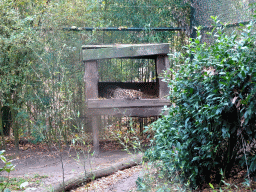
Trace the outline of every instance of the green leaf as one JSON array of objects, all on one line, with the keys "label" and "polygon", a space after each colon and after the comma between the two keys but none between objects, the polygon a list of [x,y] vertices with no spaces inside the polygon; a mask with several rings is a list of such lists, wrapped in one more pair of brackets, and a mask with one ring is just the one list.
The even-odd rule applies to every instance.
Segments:
[{"label": "green leaf", "polygon": [[193,157],[192,161],[196,161],[200,159],[200,157],[198,156],[194,157]]},{"label": "green leaf", "polygon": [[214,188],[214,187],[210,182],[209,185],[213,190]]},{"label": "green leaf", "polygon": [[227,86],[227,83],[223,82],[220,81],[219,83]]},{"label": "green leaf", "polygon": [[222,113],[222,108],[218,108],[216,111],[216,113],[217,115]]},{"label": "green leaf", "polygon": [[187,124],[190,118],[187,118],[185,121],[185,126],[187,129],[187,125],[189,124]]},{"label": "green leaf", "polygon": [[242,77],[245,77],[246,75],[244,71],[241,71],[242,75]]},{"label": "green leaf", "polygon": [[5,157],[1,155],[0,157],[3,162],[6,163],[7,162]]},{"label": "green leaf", "polygon": [[25,182],[20,185],[20,189],[25,189],[27,185],[28,187],[29,183],[30,182]]}]

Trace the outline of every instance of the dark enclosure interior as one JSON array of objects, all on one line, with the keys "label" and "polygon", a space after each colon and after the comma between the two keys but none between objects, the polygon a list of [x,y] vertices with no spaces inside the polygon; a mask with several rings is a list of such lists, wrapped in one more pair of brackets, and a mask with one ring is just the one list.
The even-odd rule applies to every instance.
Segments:
[{"label": "dark enclosure interior", "polygon": [[112,90],[114,90],[118,88],[130,90],[135,90],[140,91],[143,95],[143,99],[150,99],[159,97],[159,85],[156,70],[156,64],[155,58],[152,57],[151,59],[147,58],[131,58],[133,59],[128,58],[110,59],[106,59],[98,61],[99,79],[98,88],[98,92],[99,98],[110,98],[110,94]]}]

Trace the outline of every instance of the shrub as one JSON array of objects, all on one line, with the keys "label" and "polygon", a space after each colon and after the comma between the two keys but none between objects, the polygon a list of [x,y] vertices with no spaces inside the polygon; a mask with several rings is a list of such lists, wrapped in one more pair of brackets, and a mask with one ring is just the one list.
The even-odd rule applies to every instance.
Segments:
[{"label": "shrub", "polygon": [[197,33],[197,38],[186,47],[188,55],[184,55],[180,54],[172,59],[177,63],[185,62],[176,73],[170,69],[174,75],[174,80],[168,74],[166,78],[171,89],[169,98],[174,105],[168,109],[169,111],[167,115],[155,122],[153,127],[155,134],[152,148],[146,152],[146,157],[152,160],[162,160],[170,176],[173,173],[178,172],[183,182],[193,187],[210,182],[213,178],[218,183],[221,179],[221,171],[227,179],[231,174],[232,169],[236,164],[240,167],[247,165],[249,173],[256,171],[256,165],[253,159],[255,159],[255,149],[245,151],[244,149],[255,142],[256,130],[255,126],[256,115],[255,111],[256,107],[256,62],[255,35],[252,31],[253,22],[241,30],[241,34],[234,32],[229,36],[225,31],[226,27],[218,27],[218,22],[216,17],[212,17],[215,21],[215,28],[208,34],[212,42],[211,44],[201,43],[200,27]]},{"label": "shrub", "polygon": [[6,172],[8,173],[8,177],[6,182],[4,183],[3,181],[7,179],[4,177],[1,178],[0,185],[0,189],[3,191],[10,191],[10,190],[6,188],[9,183],[9,175],[11,171],[13,171],[15,166],[5,158],[4,153],[6,151],[2,150],[0,152],[0,157],[1,161],[5,164],[4,165],[1,169],[0,167],[0,173],[2,172]]}]

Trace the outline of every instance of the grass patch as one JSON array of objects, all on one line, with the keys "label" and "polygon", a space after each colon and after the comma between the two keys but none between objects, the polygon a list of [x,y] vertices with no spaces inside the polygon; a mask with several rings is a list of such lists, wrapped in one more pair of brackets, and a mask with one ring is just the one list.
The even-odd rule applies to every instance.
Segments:
[{"label": "grass patch", "polygon": [[36,174],[32,177],[17,177],[9,178],[9,181],[7,177],[0,177],[0,183],[3,185],[0,185],[0,191],[4,190],[3,189],[7,182],[8,183],[6,187],[7,188],[9,188],[11,190],[21,190],[21,187],[20,187],[23,183],[28,182],[28,185],[26,186],[37,186],[41,184],[41,179],[45,178],[49,178],[48,177],[47,175],[42,175]]}]

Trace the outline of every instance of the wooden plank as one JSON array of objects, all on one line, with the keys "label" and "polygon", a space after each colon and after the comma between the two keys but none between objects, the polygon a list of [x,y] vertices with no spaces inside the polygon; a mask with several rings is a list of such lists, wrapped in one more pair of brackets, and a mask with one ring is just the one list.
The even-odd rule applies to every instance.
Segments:
[{"label": "wooden plank", "polygon": [[97,61],[87,61],[89,62],[85,62],[85,81],[86,99],[94,99],[98,98],[98,86],[99,76],[97,66]]},{"label": "wooden plank", "polygon": [[87,106],[89,109],[92,108],[109,108],[128,107],[154,107],[167,105],[171,105],[169,100],[163,99],[138,99],[134,100],[122,99],[106,99],[102,100],[96,99],[88,99],[87,102]]},{"label": "wooden plank", "polygon": [[146,46],[159,45],[163,45],[167,44],[168,45],[167,43],[157,43],[153,44],[112,44],[96,45],[82,45],[82,49],[94,49],[109,48],[119,48],[130,47],[134,47],[138,46],[136,47]]},{"label": "wooden plank", "polygon": [[95,157],[97,157],[99,154],[99,148],[100,150],[99,145],[99,124],[98,126],[97,116],[93,116],[91,117],[92,119],[92,124],[93,140],[93,148]]},{"label": "wooden plank", "polygon": [[83,49],[82,52],[83,57],[83,61],[97,60],[101,59],[122,58],[127,58],[142,57],[156,55],[167,55],[169,52],[169,44],[141,44],[135,45],[131,44],[133,45],[115,45],[112,47],[101,48],[91,49],[93,48],[87,49]]},{"label": "wooden plank", "polygon": [[169,60],[167,55],[158,55],[156,59],[156,63],[157,73],[159,85],[159,98],[162,99],[167,97],[169,93],[169,90],[168,83],[162,81],[163,79],[161,77],[163,73],[163,71],[167,70],[169,67]]},{"label": "wooden plank", "polygon": [[[88,115],[106,115],[116,116],[120,117],[125,116],[142,117],[157,116],[158,116],[162,114],[163,105],[162,107],[145,107],[127,108],[108,108],[88,109]],[[165,115],[167,114],[167,110],[164,114]]]},{"label": "wooden plank", "polygon": [[107,48],[111,48],[115,45],[84,45],[83,44],[82,49],[94,49]]}]

